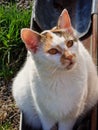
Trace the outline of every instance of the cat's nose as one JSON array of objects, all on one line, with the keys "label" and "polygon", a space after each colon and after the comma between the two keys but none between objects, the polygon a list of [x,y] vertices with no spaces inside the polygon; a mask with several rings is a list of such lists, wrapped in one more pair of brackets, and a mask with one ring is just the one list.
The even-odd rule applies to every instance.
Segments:
[{"label": "cat's nose", "polygon": [[65,52],[64,54],[63,54],[65,58],[65,59],[70,60],[72,60],[73,56],[70,52],[66,51]]},{"label": "cat's nose", "polygon": [[65,59],[72,61],[73,56],[71,55],[67,55],[69,56],[65,56]]}]

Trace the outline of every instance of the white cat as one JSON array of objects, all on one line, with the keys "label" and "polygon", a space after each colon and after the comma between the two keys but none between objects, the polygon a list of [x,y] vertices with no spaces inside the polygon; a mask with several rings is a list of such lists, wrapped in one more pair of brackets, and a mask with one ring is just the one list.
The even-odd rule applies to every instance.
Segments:
[{"label": "white cat", "polygon": [[68,12],[64,9],[59,18],[57,26],[50,30],[44,31],[40,34],[30,29],[22,29],[21,33],[21,37],[26,46],[29,51],[25,65],[17,75],[13,83],[13,95],[15,99],[16,103],[20,109],[25,115],[25,119],[27,124],[34,127],[39,129],[42,123],[43,130],[50,130],[57,121],[59,125],[59,130],[72,130],[74,124],[79,115],[89,110],[93,106],[94,106],[98,99],[98,80],[96,68],[94,64],[90,55],[83,45],[79,40],[76,35],[74,30],[73,30]]}]

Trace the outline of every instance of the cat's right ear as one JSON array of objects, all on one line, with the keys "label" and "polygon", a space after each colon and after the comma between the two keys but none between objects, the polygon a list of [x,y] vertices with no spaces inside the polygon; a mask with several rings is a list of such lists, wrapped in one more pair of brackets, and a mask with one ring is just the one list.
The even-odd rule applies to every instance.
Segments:
[{"label": "cat's right ear", "polygon": [[59,17],[57,27],[61,29],[68,29],[72,27],[71,22],[71,21],[68,11],[65,9],[64,9]]},{"label": "cat's right ear", "polygon": [[28,28],[25,28],[21,30],[21,38],[25,44],[27,49],[31,51],[32,52],[36,53],[38,47],[39,41],[40,43],[40,38],[41,38],[40,34],[35,31],[32,30]]}]

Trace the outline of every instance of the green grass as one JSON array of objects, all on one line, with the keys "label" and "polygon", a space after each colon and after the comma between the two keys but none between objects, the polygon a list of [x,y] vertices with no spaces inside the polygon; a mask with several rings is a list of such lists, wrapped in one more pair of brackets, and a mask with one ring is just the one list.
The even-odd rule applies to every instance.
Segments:
[{"label": "green grass", "polygon": [[7,123],[9,122],[6,123],[1,126],[0,125],[0,130],[13,130],[12,126],[11,128],[11,123]]},{"label": "green grass", "polygon": [[0,77],[2,77],[7,81],[12,78],[15,73],[17,70],[21,65],[24,60],[24,56],[26,52],[25,49],[24,45],[21,40],[20,37],[20,30],[25,27],[30,27],[31,10],[33,9],[29,8],[31,9],[21,9],[17,8],[15,4],[11,4],[4,6],[5,5],[0,5]]}]

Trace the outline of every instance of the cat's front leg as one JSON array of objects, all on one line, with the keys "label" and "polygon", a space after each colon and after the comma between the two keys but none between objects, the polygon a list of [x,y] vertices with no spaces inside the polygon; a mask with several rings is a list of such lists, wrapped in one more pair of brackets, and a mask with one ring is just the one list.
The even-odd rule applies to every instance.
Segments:
[{"label": "cat's front leg", "polygon": [[72,130],[73,127],[75,123],[75,120],[69,120],[71,121],[60,122],[59,125],[59,130]]},{"label": "cat's front leg", "polygon": [[50,119],[43,116],[40,117],[43,129],[44,130],[52,130],[53,126],[57,123],[55,121],[51,120]]}]

